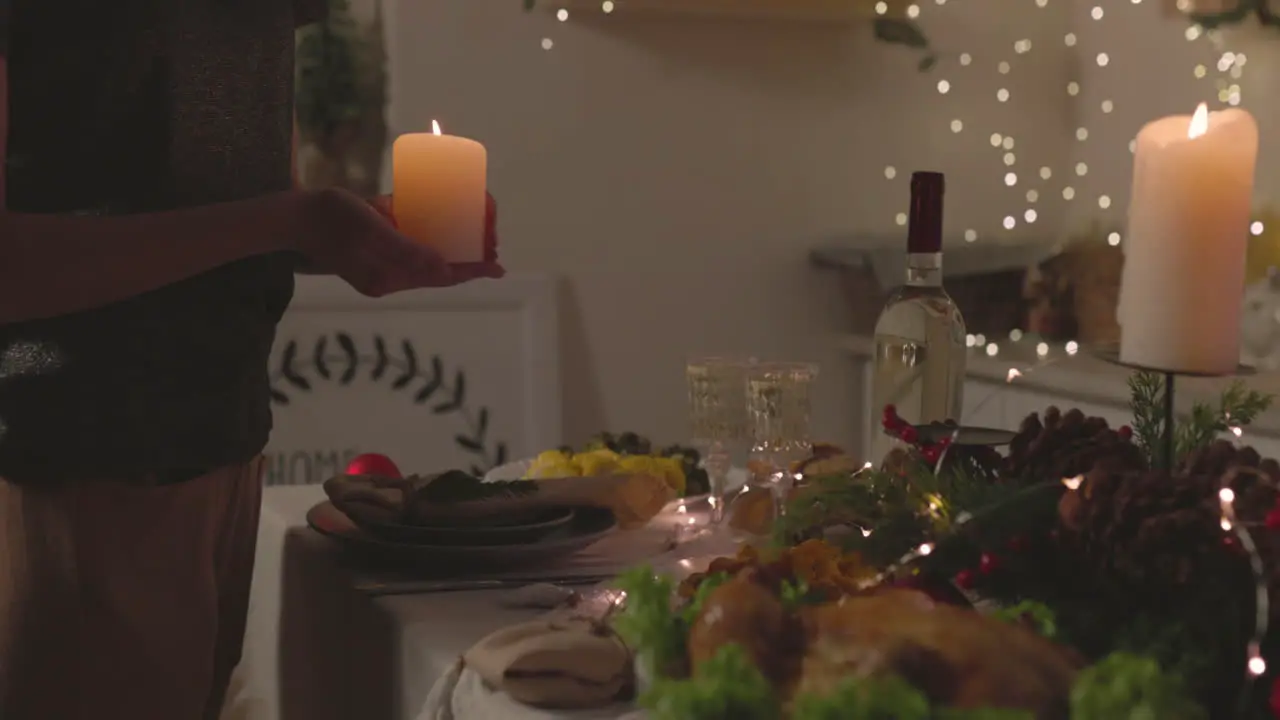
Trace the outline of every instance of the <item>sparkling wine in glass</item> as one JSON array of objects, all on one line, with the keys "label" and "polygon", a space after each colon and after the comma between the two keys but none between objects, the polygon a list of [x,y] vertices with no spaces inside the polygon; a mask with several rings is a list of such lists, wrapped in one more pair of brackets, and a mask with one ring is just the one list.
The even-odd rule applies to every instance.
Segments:
[{"label": "sparkling wine in glass", "polygon": [[751,463],[767,478],[774,497],[775,518],[785,513],[785,503],[793,480],[791,468],[793,464],[806,458],[812,452],[811,423],[811,387],[818,374],[814,364],[789,362],[761,364],[750,369],[746,382],[746,401],[752,446]]},{"label": "sparkling wine in glass", "polygon": [[693,444],[701,454],[710,484],[711,523],[716,526],[723,520],[725,508],[729,472],[735,447],[745,442],[746,433],[745,376],[751,361],[720,358],[701,358],[688,362],[686,369],[688,388],[689,413]]}]

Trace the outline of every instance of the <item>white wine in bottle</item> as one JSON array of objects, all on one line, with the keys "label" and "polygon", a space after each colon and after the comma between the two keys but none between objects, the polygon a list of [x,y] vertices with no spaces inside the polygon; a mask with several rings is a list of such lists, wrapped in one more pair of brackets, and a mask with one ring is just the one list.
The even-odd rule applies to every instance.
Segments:
[{"label": "white wine in bottle", "polygon": [[885,434],[881,422],[885,407],[892,405],[903,422],[916,425],[953,420],[959,422],[962,409],[966,354],[966,327],[960,311],[942,286],[942,226],[945,180],[941,173],[917,172],[912,175],[905,283],[890,294],[875,326],[872,383],[872,439],[870,459],[879,464],[897,441]]}]

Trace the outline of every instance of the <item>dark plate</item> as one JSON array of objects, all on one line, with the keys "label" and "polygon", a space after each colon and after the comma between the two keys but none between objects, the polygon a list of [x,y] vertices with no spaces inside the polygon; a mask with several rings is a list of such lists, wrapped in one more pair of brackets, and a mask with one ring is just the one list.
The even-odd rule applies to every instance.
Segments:
[{"label": "dark plate", "polygon": [[535,542],[569,527],[575,517],[575,510],[567,508],[549,508],[518,519],[514,522],[494,525],[478,524],[471,526],[425,526],[353,521],[362,529],[370,534],[389,541],[422,545],[457,546],[500,546]]},{"label": "dark plate", "polygon": [[427,565],[436,570],[441,566],[464,567],[469,569],[524,566],[572,554],[597,542],[617,528],[611,511],[592,507],[573,508],[572,520],[559,530],[530,543],[507,545],[434,545],[403,542],[377,536],[361,528],[327,500],[313,507],[307,514],[308,525],[313,529],[355,551],[398,564]]},{"label": "dark plate", "polygon": [[1017,434],[1013,431],[976,427],[963,426],[958,429],[954,426],[932,424],[915,426],[921,443],[935,443],[945,438],[953,438],[952,445],[959,447],[970,447],[981,446],[996,447],[1008,445]]}]

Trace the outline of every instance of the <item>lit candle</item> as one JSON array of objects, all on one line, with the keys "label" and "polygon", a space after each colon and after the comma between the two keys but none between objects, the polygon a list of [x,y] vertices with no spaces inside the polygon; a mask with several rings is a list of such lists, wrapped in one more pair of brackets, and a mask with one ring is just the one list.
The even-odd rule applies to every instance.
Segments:
[{"label": "lit candle", "polygon": [[470,139],[442,134],[439,123],[433,120],[431,133],[404,134],[396,139],[393,146],[393,207],[396,220],[402,232],[437,251],[450,263],[483,262],[486,206],[487,152],[482,144]]},{"label": "lit candle", "polygon": [[1258,141],[1257,124],[1250,114],[1237,108],[1210,114],[1202,103],[1193,116],[1167,117],[1145,125],[1137,137],[1122,285],[1117,317],[1121,330],[1121,361],[1157,369],[1191,373],[1224,374],[1235,372],[1239,359],[1240,305],[1244,282],[1245,256]]}]

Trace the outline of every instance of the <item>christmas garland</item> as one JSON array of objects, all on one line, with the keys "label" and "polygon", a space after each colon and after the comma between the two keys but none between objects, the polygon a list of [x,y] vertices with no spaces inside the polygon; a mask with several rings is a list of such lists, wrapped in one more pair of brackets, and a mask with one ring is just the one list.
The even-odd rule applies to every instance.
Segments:
[{"label": "christmas garland", "polygon": [[[903,422],[892,407],[884,408],[883,429],[904,442],[880,468],[811,480],[793,496],[775,537],[788,566],[809,566],[806,548],[839,543],[854,563],[883,569],[867,585],[907,587],[941,602],[987,607],[999,619],[1023,624],[1082,655],[1089,663],[1073,680],[1069,700],[1070,720],[1172,720],[1280,718],[1280,675],[1268,667],[1267,657],[1280,658],[1280,640],[1272,630],[1271,588],[1280,584],[1273,559],[1280,551],[1280,465],[1217,435],[1246,424],[1270,405],[1270,398],[1232,384],[1214,404],[1200,404],[1178,421],[1180,454],[1173,470],[1153,470],[1152,450],[1163,447],[1148,419],[1161,416],[1160,378],[1138,375],[1131,382],[1135,427],[1110,428],[1105,420],[1053,409],[1026,417],[1006,454],[954,444]],[[628,600],[614,626],[641,653],[638,661],[658,679],[640,701],[660,720],[716,720],[724,718],[811,720],[941,720],[1030,720],[1022,711],[935,707],[919,688],[892,678],[849,678],[835,690],[801,692],[788,704],[741,645],[727,644],[691,667],[685,649],[701,610],[719,584],[729,581],[736,561],[716,560],[680,606],[670,604],[675,583],[642,567],[621,581]],[[820,591],[783,582],[778,597],[787,612],[830,599]]]},{"label": "christmas garland", "polygon": [[[1233,383],[1214,404],[1199,403],[1176,426],[1178,460],[1175,472],[1153,471],[1151,451],[1160,447],[1163,386],[1160,376],[1138,373],[1130,381],[1134,427],[1109,428],[1104,420],[1052,409],[1026,418],[1006,457],[944,443],[919,444],[919,433],[886,407],[884,430],[902,439],[905,445],[881,467],[849,477],[819,478],[793,499],[775,540],[785,546],[840,526],[862,531],[841,534],[846,549],[885,570],[879,581],[915,587],[942,599],[959,588],[974,602],[996,603],[1100,663],[1123,663],[1129,671],[1169,690],[1182,687],[1210,717],[1251,718],[1280,717],[1280,677],[1268,671],[1266,656],[1280,656],[1280,645],[1270,632],[1270,589],[1280,578],[1270,560],[1280,548],[1279,464],[1217,437],[1240,429],[1268,408],[1272,399]],[[1131,718],[1136,711],[1114,709],[1080,717]],[[1185,702],[1179,712],[1151,717],[1200,717]],[[1255,680],[1271,675],[1275,692]],[[1094,666],[1088,673],[1106,675],[1106,666]]]}]

